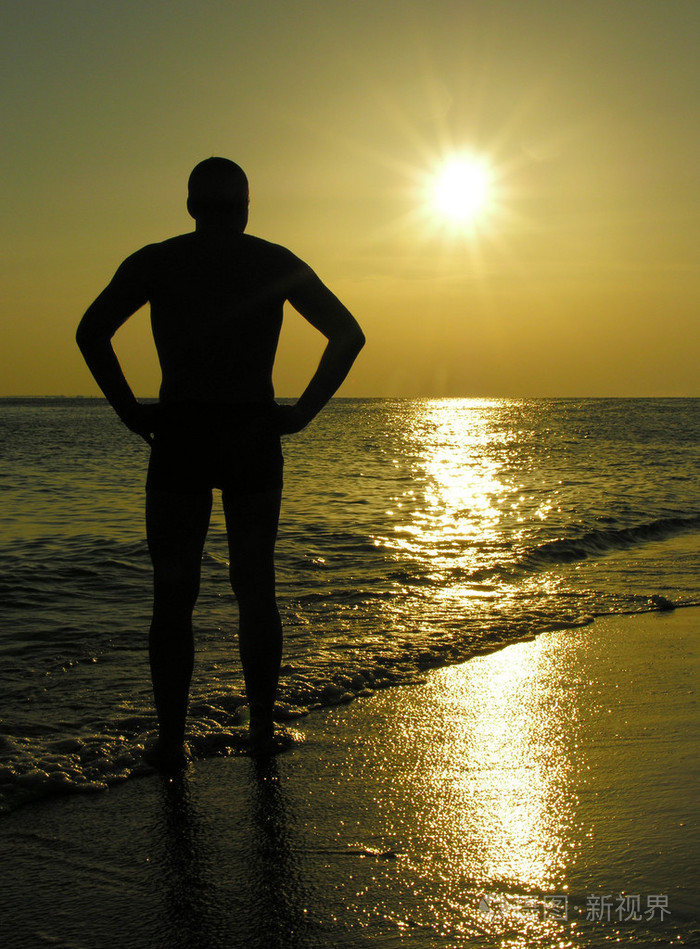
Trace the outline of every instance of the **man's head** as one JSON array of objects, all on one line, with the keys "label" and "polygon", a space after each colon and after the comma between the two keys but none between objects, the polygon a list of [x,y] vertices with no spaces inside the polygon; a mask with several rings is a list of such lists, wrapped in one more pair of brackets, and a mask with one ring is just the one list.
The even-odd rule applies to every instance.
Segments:
[{"label": "man's head", "polygon": [[225,158],[211,157],[197,164],[189,176],[187,207],[189,214],[200,224],[227,224],[243,231],[247,223],[249,196],[248,180],[242,169],[235,163]]}]

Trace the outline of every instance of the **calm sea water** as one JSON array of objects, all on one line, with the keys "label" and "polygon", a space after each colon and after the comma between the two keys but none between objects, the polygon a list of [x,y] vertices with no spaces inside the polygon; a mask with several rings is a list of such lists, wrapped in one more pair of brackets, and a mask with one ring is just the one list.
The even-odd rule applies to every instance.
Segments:
[{"label": "calm sea water", "polygon": [[[700,400],[335,400],[306,432],[285,439],[285,496],[278,548],[278,593],[286,640],[278,717],[293,719],[320,705],[349,700],[359,693],[419,677],[426,668],[453,663],[551,628],[583,625],[602,613],[646,610],[654,594],[680,605],[700,602]],[[4,810],[47,793],[98,789],[139,772],[141,747],[154,731],[147,649],[151,573],[143,527],[143,488],[149,448],[121,426],[106,403],[96,400],[0,400],[3,505],[0,517],[0,636],[2,699],[0,730],[0,805]],[[224,523],[219,500],[215,507],[203,562],[202,589],[195,617],[197,653],[191,703],[191,743],[196,755],[235,753],[240,748],[246,714],[236,640],[236,605],[228,585]]]}]

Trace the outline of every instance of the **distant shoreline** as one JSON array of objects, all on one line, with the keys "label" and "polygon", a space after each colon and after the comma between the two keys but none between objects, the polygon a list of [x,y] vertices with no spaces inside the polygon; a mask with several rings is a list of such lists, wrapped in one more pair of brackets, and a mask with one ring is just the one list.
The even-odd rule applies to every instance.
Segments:
[{"label": "distant shoreline", "polygon": [[[513,401],[532,402],[593,402],[632,401],[637,402],[660,401],[700,401],[700,395],[634,396],[531,396],[499,395],[477,396],[471,395],[455,396],[409,395],[407,396],[335,396],[332,401],[354,402],[391,401],[417,402],[422,401],[464,401],[487,402]],[[0,404],[34,404],[41,402],[48,404],[74,402],[101,404],[106,404],[107,400],[103,396],[67,395],[17,395],[15,396],[0,396]],[[147,401],[158,401],[158,396],[137,395],[137,398]],[[299,397],[275,395],[278,400],[289,401]]]}]

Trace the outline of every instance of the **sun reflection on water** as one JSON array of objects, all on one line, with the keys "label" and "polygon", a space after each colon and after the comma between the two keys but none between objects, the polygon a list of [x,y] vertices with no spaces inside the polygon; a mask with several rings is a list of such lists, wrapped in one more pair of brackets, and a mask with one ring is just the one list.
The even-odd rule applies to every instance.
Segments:
[{"label": "sun reflection on water", "polygon": [[[430,585],[430,612],[436,619],[442,609],[442,621],[456,628],[487,610],[502,632],[513,619],[520,621],[525,614],[524,599],[535,617],[549,581],[545,573],[522,574],[521,564],[545,523],[556,517],[557,487],[532,463],[533,443],[537,443],[536,419],[530,405],[528,425],[517,424],[524,407],[520,400],[488,399],[411,401],[399,436],[401,460],[393,459],[398,467],[385,519],[391,530],[374,537],[374,543],[391,553],[399,566],[403,582]],[[500,621],[493,612],[497,607]]]},{"label": "sun reflection on water", "polygon": [[[432,400],[415,405],[404,432],[405,456],[411,460],[411,479],[391,499],[391,510],[387,512],[393,520],[394,533],[379,540],[383,545],[422,564],[429,562],[432,571],[439,573],[460,571],[466,577],[492,565],[503,547],[506,526],[513,540],[513,522],[524,521],[523,506],[530,501],[522,485],[514,481],[507,459],[512,432],[498,427],[498,415],[509,407],[503,400],[460,400]],[[546,516],[543,506],[539,517]]]},{"label": "sun reflection on water", "polygon": [[444,745],[437,750],[429,781],[439,786],[441,797],[454,805],[440,815],[442,823],[464,840],[471,840],[472,848],[464,852],[464,873],[513,886],[544,889],[555,885],[565,866],[562,827],[572,803],[569,796],[570,756],[562,747],[562,734],[556,713],[557,698],[548,687],[550,671],[547,654],[523,642],[489,656],[487,660],[473,659],[473,674],[468,676],[440,673],[441,702],[452,724]]},{"label": "sun reflection on water", "polygon": [[[541,945],[563,934],[557,921],[543,913],[528,915],[527,908],[534,900],[543,903],[568,889],[566,881],[576,854],[579,771],[576,757],[580,724],[578,710],[570,705],[560,687],[565,659],[557,653],[556,640],[536,639],[434,674],[429,685],[431,709],[437,709],[436,718],[422,727],[434,736],[421,760],[413,761],[417,721],[409,714],[398,741],[415,793],[411,819],[418,839],[425,841],[411,868],[417,879],[444,880],[444,898],[439,915],[448,928],[506,936],[509,931],[529,932],[532,945]],[[477,908],[482,897],[510,908],[486,916]]]}]

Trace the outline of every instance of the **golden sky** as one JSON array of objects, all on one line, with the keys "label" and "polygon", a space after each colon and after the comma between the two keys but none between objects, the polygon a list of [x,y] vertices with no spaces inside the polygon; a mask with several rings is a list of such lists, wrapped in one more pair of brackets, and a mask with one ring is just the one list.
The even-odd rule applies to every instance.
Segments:
[{"label": "golden sky", "polygon": [[[3,130],[2,337],[0,395],[97,394],[73,340],[77,321],[125,256],[142,246],[192,229],[185,207],[186,179],[194,163],[213,154],[242,164],[252,185],[249,232],[285,245],[307,261],[353,311],[369,340],[341,394],[348,396],[491,396],[700,395],[700,294],[699,77],[700,2],[694,0],[177,0],[27,0],[3,4],[1,122]],[[456,229],[427,198],[426,184],[447,158],[474,155],[490,168],[491,194],[471,228]],[[290,309],[286,316],[275,379],[278,396],[298,395],[318,361],[323,340]],[[145,308],[116,335],[114,345],[137,395],[156,395],[159,375]]]}]

